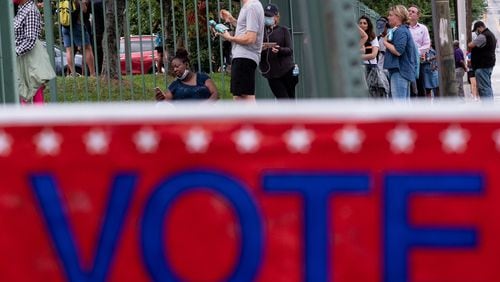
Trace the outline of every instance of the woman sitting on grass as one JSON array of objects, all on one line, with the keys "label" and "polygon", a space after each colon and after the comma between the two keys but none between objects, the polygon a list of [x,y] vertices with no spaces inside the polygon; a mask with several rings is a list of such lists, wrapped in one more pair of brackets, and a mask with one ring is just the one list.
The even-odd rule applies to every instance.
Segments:
[{"label": "woman sitting on grass", "polygon": [[197,73],[190,71],[188,67],[189,65],[188,52],[184,49],[178,49],[175,56],[172,60],[171,66],[177,79],[170,84],[165,92],[162,92],[160,88],[155,88],[156,101],[171,100],[218,100],[218,93],[215,84],[207,74],[202,72],[197,72]]}]

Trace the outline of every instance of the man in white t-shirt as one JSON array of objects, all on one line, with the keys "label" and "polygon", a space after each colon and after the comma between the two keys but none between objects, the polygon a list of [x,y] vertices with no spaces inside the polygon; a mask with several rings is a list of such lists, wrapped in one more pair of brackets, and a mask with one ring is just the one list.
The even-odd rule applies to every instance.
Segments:
[{"label": "man in white t-shirt", "polygon": [[219,35],[224,39],[233,43],[232,47],[231,92],[235,100],[244,100],[255,101],[255,71],[260,61],[264,32],[264,10],[262,4],[257,0],[243,0],[243,6],[240,12],[237,20],[226,10],[221,10],[221,18],[226,21],[236,26],[236,30],[234,36],[227,31]]}]

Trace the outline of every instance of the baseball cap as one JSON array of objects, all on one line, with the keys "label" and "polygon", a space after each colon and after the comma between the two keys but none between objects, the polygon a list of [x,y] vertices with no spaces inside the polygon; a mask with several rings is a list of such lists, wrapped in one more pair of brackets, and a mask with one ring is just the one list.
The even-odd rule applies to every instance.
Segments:
[{"label": "baseball cap", "polygon": [[274,4],[268,4],[265,8],[264,10],[265,14],[266,17],[270,17],[277,16],[279,13],[278,7]]},{"label": "baseball cap", "polygon": [[473,26],[472,32],[476,32],[476,30],[480,27],[485,27],[485,26],[484,22],[480,21],[476,21]]},{"label": "baseball cap", "polygon": [[377,34],[381,34],[387,26],[388,29],[389,27],[389,26],[387,18],[383,17],[380,17],[376,22],[376,30]]}]

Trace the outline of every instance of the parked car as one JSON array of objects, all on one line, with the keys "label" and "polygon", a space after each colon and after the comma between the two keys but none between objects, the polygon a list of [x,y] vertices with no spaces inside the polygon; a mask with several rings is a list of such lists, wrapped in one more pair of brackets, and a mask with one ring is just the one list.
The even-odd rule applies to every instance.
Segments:
[{"label": "parked car", "polygon": [[[66,52],[61,50],[58,46],[54,45],[54,55],[55,69],[56,75],[61,76],[67,75],[69,72],[69,70],[66,57]],[[76,52],[74,61],[75,65],[75,69],[77,73],[82,74],[83,74],[83,58],[81,54]],[[46,47],[46,42],[43,42],[44,47]]]},{"label": "parked car", "polygon": [[[130,39],[130,43],[131,73],[134,74],[150,73],[154,73],[156,64],[153,62],[153,56],[155,62],[159,59],[154,49],[154,36],[148,35],[136,36],[134,35],[129,37]],[[122,74],[127,74],[126,63],[126,58],[125,54],[126,50],[125,45],[125,39],[121,37],[120,44],[120,60],[121,70]],[[141,67],[141,59],[142,60],[143,70]]]}]

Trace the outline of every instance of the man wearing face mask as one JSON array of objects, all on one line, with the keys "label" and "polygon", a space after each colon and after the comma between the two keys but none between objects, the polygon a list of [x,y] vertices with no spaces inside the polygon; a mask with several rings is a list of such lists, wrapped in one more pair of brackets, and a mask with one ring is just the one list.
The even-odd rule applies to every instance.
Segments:
[{"label": "man wearing face mask", "polygon": [[471,49],[471,64],[475,74],[477,86],[477,88],[480,98],[493,99],[493,93],[491,83],[491,74],[496,61],[495,52],[497,40],[494,35],[485,25],[483,21],[478,21],[474,24],[472,32],[477,33],[477,37],[473,41],[468,44],[468,48]]},{"label": "man wearing face mask", "polygon": [[290,32],[287,27],[279,25],[279,21],[280,17],[278,7],[274,4],[269,4],[264,8],[265,18],[265,22],[264,41],[262,49],[262,57],[259,65],[262,75],[267,78],[269,86],[277,99],[295,99],[295,87],[298,82],[298,75],[294,75],[293,71],[295,66],[293,59],[293,50]]}]

